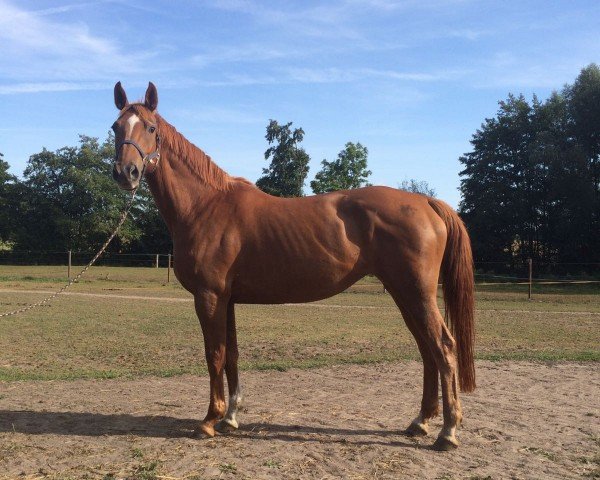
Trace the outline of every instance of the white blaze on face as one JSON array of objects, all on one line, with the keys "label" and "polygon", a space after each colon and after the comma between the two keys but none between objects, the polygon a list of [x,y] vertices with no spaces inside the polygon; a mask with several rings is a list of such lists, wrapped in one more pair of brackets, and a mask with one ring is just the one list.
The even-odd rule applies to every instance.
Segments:
[{"label": "white blaze on face", "polygon": [[141,122],[141,121],[137,115],[133,114],[127,119],[128,130],[126,133],[126,138],[131,138],[134,127],[137,123]]}]

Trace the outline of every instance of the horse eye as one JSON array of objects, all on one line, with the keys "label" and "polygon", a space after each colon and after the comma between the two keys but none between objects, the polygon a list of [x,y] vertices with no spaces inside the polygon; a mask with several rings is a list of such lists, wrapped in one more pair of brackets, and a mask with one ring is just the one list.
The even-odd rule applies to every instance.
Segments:
[{"label": "horse eye", "polygon": [[150,126],[148,129],[148,130],[150,133],[154,133],[156,129],[154,126]]},{"label": "horse eye", "polygon": [[111,128],[114,131],[112,132],[116,132],[117,127],[117,123],[116,122],[114,123],[113,124]]}]

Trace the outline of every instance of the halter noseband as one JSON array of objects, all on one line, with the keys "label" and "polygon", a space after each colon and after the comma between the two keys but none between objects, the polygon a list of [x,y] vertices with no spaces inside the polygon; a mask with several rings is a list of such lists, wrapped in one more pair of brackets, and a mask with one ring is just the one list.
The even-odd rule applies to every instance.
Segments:
[{"label": "halter noseband", "polygon": [[154,168],[158,165],[160,158],[160,137],[158,133],[156,135],[156,150],[152,152],[146,154],[139,145],[139,144],[134,141],[130,139],[126,139],[119,144],[116,148],[115,157],[115,163],[116,163],[119,153],[124,145],[128,144],[133,146],[141,156],[144,168],[146,168],[147,163]]}]

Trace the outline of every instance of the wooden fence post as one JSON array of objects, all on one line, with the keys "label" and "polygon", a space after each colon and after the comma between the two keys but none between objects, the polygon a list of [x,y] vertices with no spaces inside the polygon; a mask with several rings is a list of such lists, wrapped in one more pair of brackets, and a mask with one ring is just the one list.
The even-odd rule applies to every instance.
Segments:
[{"label": "wooden fence post", "polygon": [[168,254],[168,260],[167,277],[167,283],[170,283],[170,279],[171,261],[171,254]]},{"label": "wooden fence post", "polygon": [[72,258],[72,252],[70,249],[68,252],[68,280],[72,279],[71,278],[71,274]]},{"label": "wooden fence post", "polygon": [[159,267],[159,254],[156,254],[155,264],[155,268],[158,269]]},{"label": "wooden fence post", "polygon": [[529,280],[528,291],[528,300],[531,300],[532,292],[532,258],[528,258],[528,271],[529,269],[528,276]]}]

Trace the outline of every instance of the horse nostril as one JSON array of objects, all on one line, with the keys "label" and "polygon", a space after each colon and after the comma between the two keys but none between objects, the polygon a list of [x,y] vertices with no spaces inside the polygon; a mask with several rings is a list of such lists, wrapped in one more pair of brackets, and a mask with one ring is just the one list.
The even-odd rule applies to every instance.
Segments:
[{"label": "horse nostril", "polygon": [[140,175],[138,168],[134,164],[130,164],[126,166],[125,166],[123,170],[127,179],[132,182],[138,180]]}]

